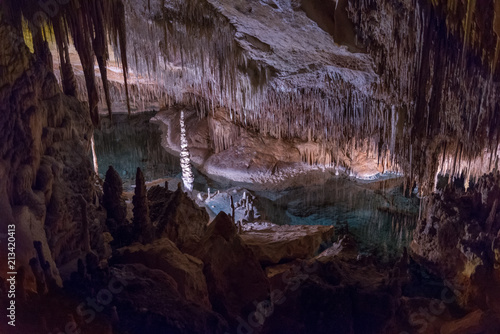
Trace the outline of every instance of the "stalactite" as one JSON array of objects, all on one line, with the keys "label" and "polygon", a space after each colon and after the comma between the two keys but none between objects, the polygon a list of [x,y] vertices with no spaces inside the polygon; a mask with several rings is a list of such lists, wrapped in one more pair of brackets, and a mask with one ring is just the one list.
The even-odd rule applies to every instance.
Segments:
[{"label": "stalactite", "polygon": [[9,0],[4,2],[6,10],[11,14],[10,19],[15,26],[22,30],[22,17],[28,21],[28,28],[33,36],[34,45],[37,56],[47,63],[52,63],[46,42],[47,36],[43,35],[44,28],[53,31],[57,46],[61,65],[61,80],[64,92],[70,95],[76,95],[76,86],[73,72],[71,67],[68,50],[69,42],[68,33],[71,34],[72,39],[80,58],[84,73],[86,83],[85,88],[90,114],[94,125],[98,125],[99,121],[98,107],[99,101],[99,96],[96,84],[94,65],[94,56],[96,57],[101,73],[103,90],[109,111],[111,108],[111,100],[109,92],[106,66],[108,55],[107,36],[115,36],[115,42],[116,50],[120,50],[127,98],[127,105],[129,105],[129,99],[127,79],[128,71],[128,64],[126,55],[125,20],[124,6],[121,0],[106,1],[102,0],[93,0],[87,1],[77,0],[65,1],[61,3],[46,4],[40,0],[37,7],[28,0]]},{"label": "stalactite", "polygon": [[112,0],[114,1],[109,1],[111,10],[112,20],[112,27],[111,25],[113,35],[118,42],[121,58],[121,63],[123,70],[123,75],[126,98],[127,108],[129,116],[131,112],[130,105],[130,99],[128,83],[128,69],[127,48],[127,44],[125,14],[125,8],[123,2],[120,0]]},{"label": "stalactite", "polygon": [[[132,104],[141,105],[148,99],[161,99],[167,106],[175,103],[196,106],[199,116],[215,118],[221,108],[235,126],[241,126],[265,136],[283,139],[298,139],[323,144],[322,153],[304,149],[301,154],[304,161],[311,164],[327,164],[338,160],[338,154],[327,154],[345,146],[345,154],[360,146],[370,155],[377,155],[384,170],[389,167],[402,172],[419,184],[419,189],[434,189],[435,169],[460,176],[465,170],[473,178],[486,169],[478,165],[484,155],[488,157],[489,170],[493,169],[498,159],[499,120],[499,94],[500,14],[498,2],[489,1],[480,4],[474,0],[459,2],[444,1],[404,0],[378,2],[373,0],[347,2],[347,11],[357,30],[359,41],[365,45],[370,56],[345,54],[347,66],[340,60],[329,62],[305,79],[295,73],[285,73],[244,47],[244,35],[220,2],[200,0],[151,0],[147,2],[127,0],[72,0],[49,22],[54,31],[61,61],[61,79],[65,92],[86,91],[93,122],[98,123],[98,95],[104,96],[109,113],[115,100],[125,100],[129,114]],[[71,34],[81,59],[86,82],[74,81],[68,65],[66,26]],[[124,84],[107,83],[107,40],[112,44],[114,53],[121,62]],[[216,126],[211,126],[210,133],[215,153],[229,148],[237,139],[233,131],[227,132]],[[6,2],[14,24],[21,27],[21,16],[32,17],[33,13],[26,12],[27,0]],[[99,65],[102,82],[94,76],[94,55]],[[460,139],[461,145],[456,163],[451,155],[457,150]],[[260,46],[273,52],[272,47],[261,41]],[[377,68],[377,74],[371,68],[373,62]],[[37,49],[42,49],[37,38]],[[385,22],[377,26],[372,22]],[[282,7],[282,11],[294,9]]]},{"label": "stalactite", "polygon": [[58,50],[60,63],[60,72],[61,80],[63,91],[66,95],[76,96],[76,80],[74,74],[73,68],[71,64],[69,52],[69,45],[66,27],[61,16],[59,15],[53,19],[53,29],[56,42]]},{"label": "stalactite", "polygon": [[97,0],[91,0],[89,3],[89,8],[92,14],[91,16],[94,28],[92,43],[94,51],[99,67],[102,80],[102,84],[109,116],[110,120],[112,117],[112,110],[111,99],[109,91],[109,85],[107,75],[107,64],[108,56],[106,32],[104,27],[103,6],[102,2]]},{"label": "stalactite", "polygon": [[[400,0],[396,8],[392,2],[377,3],[370,1],[349,4],[349,12],[363,40],[371,40],[369,51],[378,63],[384,65],[379,92],[392,87],[395,91],[390,99],[384,98],[384,103],[405,106],[407,113],[405,120],[405,128],[396,134],[395,162],[402,167],[403,172],[419,184],[419,189],[434,189],[432,171],[437,170],[441,173],[450,173],[451,178],[464,174],[474,178],[493,169],[479,162],[485,157],[497,160],[498,120],[492,116],[498,108],[498,94],[500,88],[494,68],[498,62],[494,54],[495,46],[490,37],[494,19],[493,2],[482,3],[484,10],[478,11],[476,1],[457,2],[452,6],[442,1],[425,2]],[[370,17],[375,20],[379,17],[394,17],[392,24],[381,29],[370,24]],[[462,50],[459,53],[450,50]]]}]

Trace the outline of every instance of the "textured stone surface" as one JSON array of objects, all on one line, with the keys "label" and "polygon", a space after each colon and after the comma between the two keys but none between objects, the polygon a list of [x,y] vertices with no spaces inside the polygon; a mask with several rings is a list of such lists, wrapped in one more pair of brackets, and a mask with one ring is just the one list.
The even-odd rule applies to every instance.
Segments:
[{"label": "textured stone surface", "polygon": [[203,271],[206,277],[210,300],[214,310],[226,317],[234,321],[237,316],[251,312],[254,307],[253,302],[258,302],[267,298],[269,293],[269,283],[260,265],[252,251],[241,239],[237,234],[236,227],[225,213],[221,212],[209,226],[201,241],[186,248],[186,252],[201,259],[205,265]]},{"label": "textured stone surface", "polygon": [[195,202],[184,193],[180,187],[169,197],[164,207],[161,215],[158,219],[157,232],[157,237],[167,237],[171,240],[181,249],[188,242],[199,240],[204,235],[209,218],[208,214],[204,208],[200,208]]},{"label": "textured stone surface", "polygon": [[207,286],[203,272],[203,262],[192,256],[180,252],[173,242],[165,238],[156,241],[148,245],[143,245],[135,244],[131,246],[119,249],[113,257],[113,263],[122,264],[127,264],[140,263],[152,269],[158,269],[163,271],[174,279],[179,292],[186,300],[210,309],[211,307],[208,296]]},{"label": "textured stone surface", "polygon": [[462,334],[481,333],[490,334],[497,333],[500,329],[500,322],[492,317],[491,314],[487,314],[480,310],[472,312],[463,318],[462,319],[451,322],[445,324],[441,327],[440,334]]},{"label": "textured stone surface", "polygon": [[126,277],[127,285],[123,291],[116,296],[116,303],[120,311],[124,315],[121,319],[121,327],[132,333],[137,334],[146,332],[155,334],[166,333],[208,333],[221,334],[228,330],[227,324],[220,315],[187,301],[178,293],[175,280],[163,271],[155,269],[151,269],[139,264],[130,264],[114,270],[116,277]]},{"label": "textured stone surface", "polygon": [[332,239],[334,232],[333,227],[323,226],[275,226],[268,229],[256,231],[247,231],[240,235],[245,244],[249,246],[262,264],[276,264],[285,261],[308,258],[313,256],[319,251],[320,247],[323,243],[328,244]]},{"label": "textured stone surface", "polygon": [[135,193],[132,202],[134,207],[133,210],[134,218],[133,216],[134,232],[136,239],[143,243],[148,243],[153,241],[155,235],[153,226],[150,219],[149,212],[149,204],[147,196],[147,192],[145,183],[144,176],[140,168],[137,168]]},{"label": "textured stone surface", "polygon": [[418,224],[411,248],[418,261],[429,268],[457,289],[457,295],[462,305],[470,307],[479,307],[484,310],[490,309],[500,315],[498,301],[500,283],[498,269],[498,262],[494,254],[498,254],[498,243],[497,236],[500,230],[500,209],[497,204],[500,200],[500,174],[494,173],[481,177],[473,188],[466,193],[458,190],[446,190],[440,194],[435,194],[428,198],[423,205],[425,209]]},{"label": "textured stone surface", "polygon": [[[0,225],[5,232],[7,225],[13,224],[19,227],[17,238],[19,242],[17,266],[26,268],[26,287],[35,291],[34,278],[28,263],[31,257],[35,257],[33,242],[40,241],[46,258],[57,281],[61,285],[57,266],[80,256],[82,217],[78,197],[82,196],[88,203],[94,203],[98,192],[95,187],[91,164],[88,158],[92,128],[88,112],[76,99],[63,95],[52,72],[29,52],[19,32],[6,23],[3,17],[4,13],[0,13],[0,129],[0,161],[1,186],[0,206],[2,210]],[[91,242],[96,249],[103,246],[99,224],[91,229]],[[88,215],[92,221],[103,218],[94,205],[89,204]],[[7,273],[6,260],[0,263],[3,273]],[[7,258],[3,248],[0,252],[2,258]]]}]

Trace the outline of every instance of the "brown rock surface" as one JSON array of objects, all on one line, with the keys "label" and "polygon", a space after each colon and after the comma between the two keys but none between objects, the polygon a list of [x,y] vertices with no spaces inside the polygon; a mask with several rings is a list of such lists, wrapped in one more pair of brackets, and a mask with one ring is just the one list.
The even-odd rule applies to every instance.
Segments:
[{"label": "brown rock surface", "polygon": [[[7,230],[7,225],[17,225],[17,267],[25,267],[25,289],[36,291],[35,280],[28,261],[36,255],[33,245],[33,241],[40,241],[46,258],[57,283],[62,284],[56,267],[80,256],[82,219],[79,197],[83,196],[86,202],[93,203],[98,191],[94,186],[94,177],[91,164],[88,158],[92,128],[88,110],[76,99],[62,94],[55,76],[47,66],[33,55],[25,45],[22,33],[8,24],[2,11],[0,15],[0,88],[0,160],[0,226],[3,232]],[[101,216],[96,206],[89,204],[87,212],[90,220],[95,223],[90,236],[93,246],[102,246],[103,242],[99,241]],[[5,277],[7,261],[0,261],[1,276]],[[7,259],[6,248],[1,248],[0,258]]]},{"label": "brown rock surface", "polygon": [[422,218],[418,223],[411,248],[415,258],[457,289],[459,301],[464,307],[496,310],[500,309],[499,295],[500,291],[499,267],[495,263],[495,253],[498,253],[498,242],[494,241],[500,229],[500,209],[497,204],[500,199],[500,173],[486,175],[479,179],[475,186],[466,193],[456,190],[446,190],[442,193],[430,196],[423,205],[424,211]]},{"label": "brown rock surface", "polygon": [[202,237],[206,229],[206,225],[209,220],[209,216],[205,209],[198,206],[187,194],[183,192],[179,187],[169,198],[164,207],[162,214],[158,219],[157,232],[157,237],[167,237],[171,240],[182,250],[184,245],[189,242],[197,241]]},{"label": "brown rock surface", "polygon": [[441,327],[440,334],[490,334],[499,333],[500,329],[500,323],[498,319],[494,319],[491,315],[480,310],[475,311],[470,313],[463,318],[455,321],[449,322],[445,324]]},{"label": "brown rock surface", "polygon": [[214,310],[218,312],[229,319],[234,319],[239,315],[249,313],[255,308],[254,303],[268,298],[269,292],[269,283],[260,265],[252,251],[237,234],[236,227],[227,214],[221,212],[209,226],[201,241],[197,244],[192,244],[186,248],[186,252],[201,259],[204,264],[204,272],[207,282],[211,302]]},{"label": "brown rock surface", "polygon": [[246,231],[240,235],[242,239],[252,250],[258,259],[263,264],[277,264],[284,261],[290,261],[296,259],[303,259],[312,257],[319,249],[321,244],[330,242],[334,233],[334,228],[330,226],[279,226],[275,225],[271,227],[263,230]]},{"label": "brown rock surface", "polygon": [[113,269],[114,277],[126,283],[124,290],[115,296],[121,328],[133,333],[177,333],[181,334],[204,333],[221,334],[228,330],[226,321],[217,314],[203,307],[185,300],[177,290],[176,281],[162,270],[148,268],[140,264],[129,264]]},{"label": "brown rock surface", "polygon": [[154,229],[150,219],[149,210],[149,205],[147,197],[147,193],[144,176],[140,168],[137,168],[136,179],[136,183],[135,194],[132,201],[134,206],[133,210],[134,218],[133,216],[134,232],[135,236],[138,241],[144,243],[148,243],[153,241],[154,235]]},{"label": "brown rock surface", "polygon": [[113,257],[113,262],[119,264],[127,264],[140,263],[152,269],[157,269],[161,270],[170,276],[175,280],[178,292],[187,300],[211,310],[210,302],[208,296],[207,286],[203,272],[203,262],[196,258],[188,254],[184,254],[177,248],[173,242],[166,238],[164,238],[147,245],[136,244],[117,250]]}]

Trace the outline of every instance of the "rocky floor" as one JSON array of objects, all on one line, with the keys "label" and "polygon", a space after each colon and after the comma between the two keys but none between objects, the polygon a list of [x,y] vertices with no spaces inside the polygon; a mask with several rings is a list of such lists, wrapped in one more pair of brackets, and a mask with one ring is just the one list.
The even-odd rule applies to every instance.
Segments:
[{"label": "rocky floor", "polygon": [[[20,309],[18,333],[57,333],[73,327],[84,333],[106,334],[117,333],[357,333],[495,333],[500,328],[491,289],[486,295],[490,306],[484,308],[463,298],[453,281],[448,281],[440,273],[428,268],[417,253],[405,253],[398,261],[382,263],[376,256],[362,255],[354,238],[349,233],[322,226],[277,226],[270,224],[248,223],[239,228],[230,216],[221,211],[211,223],[207,213],[179,188],[175,192],[156,184],[147,193],[149,223],[137,225],[137,221],[130,222],[115,212],[124,212],[123,198],[115,197],[115,202],[106,204],[115,214],[110,216],[108,211],[107,227],[113,238],[108,240],[113,248],[112,256],[105,257],[91,249],[60,271],[65,279],[63,287],[47,285],[50,289],[35,292],[26,287]],[[106,196],[121,192],[111,184],[118,181],[111,170],[105,182]],[[37,278],[37,286],[47,283],[48,275]],[[471,279],[468,291],[474,291],[475,281]],[[151,232],[149,241],[143,240]]]}]

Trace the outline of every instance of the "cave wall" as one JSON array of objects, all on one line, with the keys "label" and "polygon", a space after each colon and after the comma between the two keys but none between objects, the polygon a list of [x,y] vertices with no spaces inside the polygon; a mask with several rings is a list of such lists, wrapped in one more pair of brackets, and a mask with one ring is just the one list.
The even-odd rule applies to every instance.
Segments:
[{"label": "cave wall", "polygon": [[[93,249],[103,251],[102,230],[99,221],[101,216],[94,205],[100,193],[95,186],[95,178],[89,156],[93,128],[88,108],[73,97],[64,95],[51,69],[39,58],[31,54],[18,30],[8,23],[2,11],[0,11],[0,176],[0,206],[1,210],[0,225],[3,231],[7,231],[7,225],[16,225],[16,264],[18,271],[23,266],[26,273],[26,287],[35,289],[36,283],[29,264],[31,259],[37,257],[33,242],[41,242],[44,255],[50,266],[50,270],[57,284],[62,284],[58,267],[79,256],[84,247],[82,240],[83,226],[90,225]],[[78,199],[81,195],[88,205],[88,224],[82,225],[82,213]],[[1,278],[8,272],[6,260],[0,263]],[[6,246],[0,250],[1,259],[7,259]]]},{"label": "cave wall", "polygon": [[464,307],[470,309],[478,308],[500,315],[500,211],[498,205],[500,201],[500,174],[496,172],[481,177],[475,186],[467,192],[455,189],[449,189],[439,194],[434,194],[425,199],[422,211],[422,216],[417,225],[411,247],[414,258],[444,280],[448,286],[452,288],[457,297],[458,302]]}]

